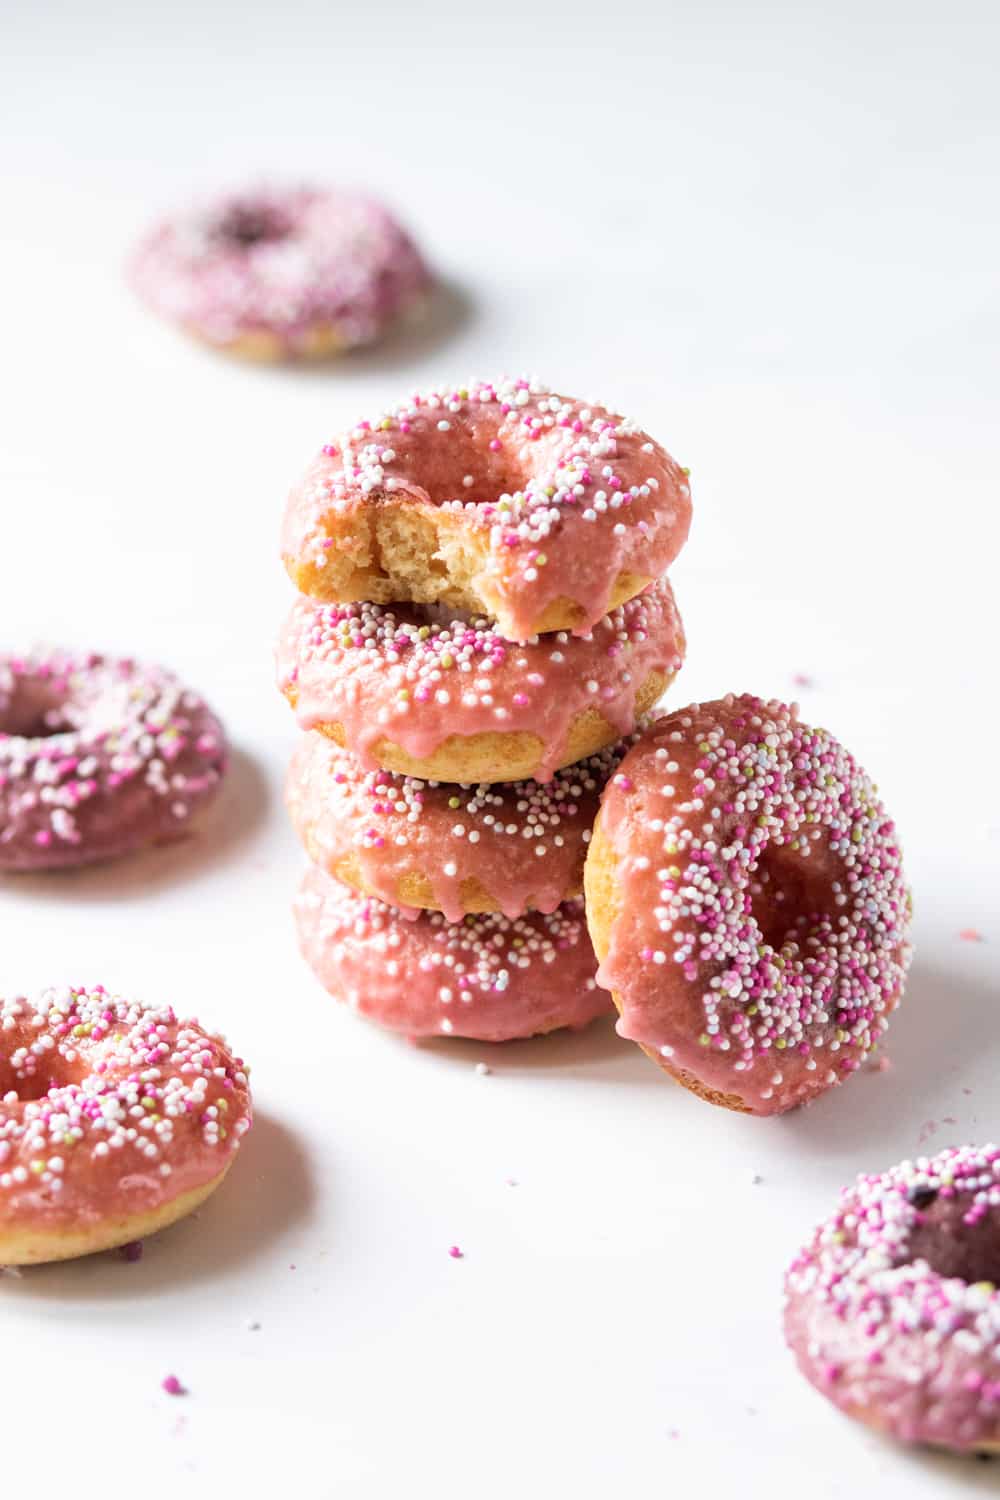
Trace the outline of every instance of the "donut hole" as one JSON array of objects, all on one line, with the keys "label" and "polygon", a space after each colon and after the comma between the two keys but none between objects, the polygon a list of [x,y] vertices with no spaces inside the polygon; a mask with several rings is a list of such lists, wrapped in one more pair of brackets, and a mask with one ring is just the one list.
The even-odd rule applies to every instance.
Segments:
[{"label": "donut hole", "polygon": [[750,908],[764,943],[778,952],[788,943],[800,944],[809,929],[819,918],[829,900],[827,883],[818,870],[811,869],[806,861],[784,849],[769,846],[762,854],[749,880]]},{"label": "donut hole", "polygon": [[970,1284],[986,1282],[1000,1287],[1000,1208],[991,1207],[973,1223],[965,1222],[971,1206],[968,1195],[947,1198],[931,1188],[911,1190],[910,1201],[919,1211],[919,1221],[910,1233],[904,1263],[919,1259],[926,1261],[933,1271],[944,1277],[958,1278]]},{"label": "donut hole", "polygon": [[12,691],[0,699],[0,734],[29,739],[44,739],[70,731],[74,727],[67,716],[65,700],[59,688],[51,679],[29,676],[15,678]]},{"label": "donut hole", "polygon": [[[496,504],[503,495],[511,495],[525,490],[538,464],[528,462],[521,454],[509,451],[506,445],[490,447],[499,437],[495,413],[473,414],[466,420],[453,419],[448,429],[435,442],[436,432],[415,437],[412,458],[413,479],[435,507],[454,500],[477,505]],[[399,508],[399,494],[395,491],[389,499],[393,509]],[[497,512],[495,519],[502,522],[504,513]],[[449,421],[445,412],[440,421]]]},{"label": "donut hole", "polygon": [[291,227],[286,216],[270,205],[241,202],[230,206],[215,226],[215,235],[227,245],[240,249],[247,249],[262,244],[275,243],[287,238],[291,231]]},{"label": "donut hole", "polygon": [[78,1083],[79,1077],[77,1071],[68,1066],[65,1059],[53,1051],[42,1058],[32,1058],[33,1067],[22,1067],[16,1071],[7,1058],[0,1059],[0,1101],[15,1102],[11,1096],[16,1096],[16,1102],[25,1103],[44,1099],[52,1090]]}]

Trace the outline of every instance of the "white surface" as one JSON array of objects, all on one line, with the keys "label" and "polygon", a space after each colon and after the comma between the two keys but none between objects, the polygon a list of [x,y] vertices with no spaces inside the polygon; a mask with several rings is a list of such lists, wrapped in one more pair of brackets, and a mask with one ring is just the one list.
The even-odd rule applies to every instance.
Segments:
[{"label": "white surface", "polygon": [[[284,1493],[323,1497],[703,1494],[915,1497],[998,1487],[997,1468],[904,1453],[843,1422],[798,1378],[779,1333],[783,1265],[846,1178],[919,1149],[1000,1135],[995,668],[997,220],[996,10],[987,5],[847,7],[623,4],[565,19],[520,7],[316,7],[165,6],[8,7],[0,85],[5,208],[0,570],[4,646],[44,639],[121,649],[168,661],[204,689],[225,716],[240,752],[226,803],[195,842],[85,875],[0,884],[0,988],[92,980],[191,1009],[224,1029],[253,1063],[260,1122],[228,1184],[201,1214],[151,1243],[138,1266],[109,1257],[2,1281],[3,1489],[75,1494]],[[863,1075],[804,1114],[761,1123],[713,1110],[668,1084],[609,1029],[502,1050],[452,1043],[416,1050],[351,1020],[319,991],[296,956],[287,908],[301,860],[279,807],[279,779],[295,730],[271,684],[270,643],[290,597],[275,551],[284,489],[337,424],[428,380],[526,369],[634,412],[692,468],[697,524],[674,577],[692,643],[678,701],[737,688],[793,696],[793,673],[816,679],[802,702],[868,763],[901,827],[916,895],[918,959],[889,1043],[892,1072]],[[150,216],[196,189],[267,172],[366,182],[397,204],[458,290],[437,331],[314,373],[241,369],[191,347],[135,308],[119,277],[123,253]],[[171,1371],[191,1389],[182,1401],[159,1391]]]}]

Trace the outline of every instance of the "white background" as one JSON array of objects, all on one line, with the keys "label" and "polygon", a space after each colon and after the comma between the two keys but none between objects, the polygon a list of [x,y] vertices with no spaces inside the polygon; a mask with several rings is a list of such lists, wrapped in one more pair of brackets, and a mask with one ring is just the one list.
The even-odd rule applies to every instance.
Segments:
[{"label": "white background", "polygon": [[[997,12],[991,5],[684,5],[624,0],[607,7],[360,5],[16,5],[9,0],[0,52],[3,169],[0,568],[3,650],[45,639],[165,660],[211,696],[239,748],[225,801],[187,844],[85,874],[0,882],[0,989],[95,981],[188,1010],[221,1027],[253,1064],[260,1121],[225,1187],[200,1215],[150,1243],[137,1266],[107,1257],[0,1281],[2,1487],[47,1495],[297,1493],[311,1497],[766,1495],[917,1497],[1000,1489],[999,1467],[902,1452],[841,1419],[799,1379],[779,1334],[782,1268],[845,1179],[921,1149],[1000,1135],[996,652],[998,232]],[[501,1049],[447,1042],[416,1049],[355,1022],[319,990],[297,957],[288,911],[301,860],[280,808],[280,775],[295,729],[272,685],[271,642],[290,597],[275,545],[285,489],[337,426],[420,384],[525,370],[633,413],[693,469],[696,525],[674,576],[692,647],[674,702],[736,690],[794,696],[868,764],[902,829],[917,905],[918,959],[888,1046],[892,1071],[865,1074],[803,1114],[763,1122],[716,1111],[679,1091],[608,1028]],[[359,184],[385,195],[419,234],[449,287],[428,329],[316,372],[242,368],[188,344],[135,307],[121,279],[122,257],[149,219],[191,194],[264,174]],[[189,1386],[184,1400],[160,1392],[168,1372]]]}]

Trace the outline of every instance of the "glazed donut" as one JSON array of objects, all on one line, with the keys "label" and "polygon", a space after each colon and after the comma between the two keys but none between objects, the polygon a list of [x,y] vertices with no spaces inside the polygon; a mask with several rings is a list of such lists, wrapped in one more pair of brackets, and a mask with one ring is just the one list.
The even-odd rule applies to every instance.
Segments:
[{"label": "glazed donut", "polygon": [[557,768],[584,759],[632,732],[638,719],[658,700],[680,668],[686,643],[669,583],[665,579],[600,621],[586,638],[574,640],[562,632],[514,646],[482,619],[470,620],[420,606],[324,605],[300,597],[293,608],[278,646],[278,680],[303,729],[318,729],[357,756],[367,770],[377,767],[424,779],[472,784],[531,779],[548,780]]},{"label": "glazed donut", "polygon": [[281,543],[286,566],[299,591],[328,602],[436,603],[495,619],[500,635],[520,643],[539,633],[563,630],[585,635],[606,613],[635,595],[666,570],[687,539],[691,509],[687,473],[640,428],[600,406],[557,396],[536,383],[520,379],[417,395],[327,444],[289,498]]},{"label": "glazed donut", "polygon": [[623,743],[558,772],[548,784],[529,781],[473,786],[424,781],[379,770],[365,772],[349,754],[324,735],[313,733],[304,736],[292,759],[286,782],[286,801],[293,824],[311,860],[346,885],[416,915],[416,908],[438,909],[453,923],[467,913],[498,911],[513,920],[532,909],[551,913],[562,901],[581,894],[584,859],[603,786],[626,750]]},{"label": "glazed donut", "polygon": [[584,871],[588,918],[604,984],[620,1009],[619,1029],[679,1081],[713,1103],[762,1116],[788,1110],[844,1080],[877,1043],[900,996],[909,960],[909,901],[896,834],[867,775],[832,735],[799,723],[795,706],[730,695],[719,701],[684,708],[659,719],[629,752],[606,789]]},{"label": "glazed donut", "polygon": [[309,866],[296,899],[295,914],[302,954],[324,989],[367,1018],[412,1037],[451,1035],[492,1042],[523,1038],[563,1028],[579,1029],[610,1009],[610,997],[595,984],[596,962],[587,932],[581,900],[570,900],[550,914],[533,912],[512,921],[497,913],[471,916],[452,924],[439,912],[426,912],[409,921],[393,907],[344,887],[314,864]]},{"label": "glazed donut", "polygon": [[153,1007],[116,997],[100,986],[93,989],[50,989],[35,1002],[21,997],[0,1000],[0,1264],[16,1265],[72,1258],[142,1239],[191,1212],[221,1183],[252,1120],[245,1065],[194,1020],[180,1021],[169,1007]]},{"label": "glazed donut", "polygon": [[803,1374],[826,1397],[847,1414],[892,1437],[963,1451],[1000,1449],[1000,1293],[996,1285],[1000,1254],[1000,1146],[950,1148],[933,1157],[906,1161],[882,1174],[864,1174],[842,1193],[838,1207],[795,1258],[786,1276],[785,1336]]},{"label": "glazed donut", "polygon": [[177,834],[217,793],[228,759],[223,728],[204,702],[162,668],[109,657],[54,651],[21,657],[0,656],[0,871],[24,871],[76,866],[113,857]]},{"label": "glazed donut", "polygon": [[152,310],[200,340],[231,354],[255,360],[325,357],[377,339],[389,324],[421,301],[431,282],[426,265],[409,236],[381,204],[357,194],[297,188],[288,190],[266,189],[229,195],[155,226],[139,245],[131,263],[131,279],[138,294]]}]

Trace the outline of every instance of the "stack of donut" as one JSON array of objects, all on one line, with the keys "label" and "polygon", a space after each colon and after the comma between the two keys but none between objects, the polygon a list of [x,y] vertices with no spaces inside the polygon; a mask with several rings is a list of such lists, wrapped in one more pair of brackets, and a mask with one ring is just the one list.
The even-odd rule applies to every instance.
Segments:
[{"label": "stack of donut", "polygon": [[686,540],[691,515],[687,475],[647,433],[601,406],[561,396],[523,378],[416,395],[326,445],[289,498],[281,543],[286,568],[300,592],[278,642],[278,682],[305,733],[289,769],[286,802],[311,862],[296,901],[302,952],[325,988],[361,1013],[407,1035],[505,1040],[585,1024],[611,1006],[599,985],[581,897],[583,863],[601,795],[642,718],[660,698],[681,665],[685,637],[665,572]]}]

